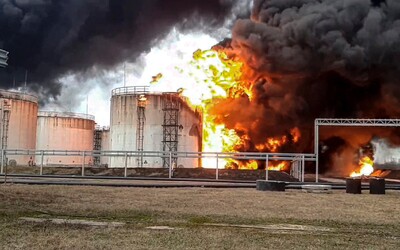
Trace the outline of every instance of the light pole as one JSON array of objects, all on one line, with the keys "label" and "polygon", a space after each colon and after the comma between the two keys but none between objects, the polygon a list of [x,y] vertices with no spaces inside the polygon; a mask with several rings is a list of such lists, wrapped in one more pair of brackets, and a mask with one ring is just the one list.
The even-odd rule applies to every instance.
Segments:
[{"label": "light pole", "polygon": [[8,56],[9,52],[4,50],[0,49],[0,67],[4,67],[8,66],[7,61],[8,60]]}]

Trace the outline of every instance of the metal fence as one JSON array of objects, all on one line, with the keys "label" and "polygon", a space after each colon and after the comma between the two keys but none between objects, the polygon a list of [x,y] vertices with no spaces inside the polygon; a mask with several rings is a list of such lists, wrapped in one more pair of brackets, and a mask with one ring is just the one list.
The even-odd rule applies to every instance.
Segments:
[{"label": "metal fence", "polygon": [[251,161],[249,160],[265,161],[266,181],[269,177],[269,172],[268,168],[271,161],[285,161],[290,162],[290,174],[301,181],[304,181],[305,162],[316,162],[315,154],[285,153],[270,153],[248,152],[235,152],[231,153],[215,152],[180,152],[146,151],[76,151],[54,150],[27,150],[10,149],[1,151],[1,174],[3,174],[8,162],[9,157],[16,156],[30,156],[35,157],[35,162],[40,169],[39,174],[43,176],[43,167],[45,166],[44,157],[55,157],[59,156],[66,157],[81,157],[81,165],[76,167],[81,167],[81,176],[85,176],[85,168],[93,165],[88,164],[88,159],[92,159],[95,157],[108,157],[109,161],[116,157],[123,158],[123,166],[114,168],[124,168],[124,177],[127,177],[127,170],[136,167],[128,166],[129,159],[134,157],[157,158],[164,160],[169,160],[168,178],[173,178],[172,173],[174,168],[172,163],[174,159],[211,159],[215,160],[215,179],[218,180],[219,176],[219,171],[224,168],[219,165],[219,160],[223,159],[240,160]]}]

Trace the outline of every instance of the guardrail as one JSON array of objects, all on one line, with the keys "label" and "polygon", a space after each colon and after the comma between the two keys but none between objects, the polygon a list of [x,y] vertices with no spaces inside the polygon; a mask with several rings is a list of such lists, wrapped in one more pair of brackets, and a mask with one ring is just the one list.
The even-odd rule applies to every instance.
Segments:
[{"label": "guardrail", "polygon": [[[268,168],[270,161],[287,161],[297,164],[292,164],[293,169],[291,169],[291,174],[301,181],[304,181],[304,172],[305,162],[310,161],[314,162],[316,159],[314,154],[286,153],[270,153],[248,152],[233,152],[229,153],[219,152],[180,152],[158,151],[79,151],[57,150],[29,150],[10,149],[1,151],[1,159],[6,159],[10,156],[40,156],[39,163],[40,171],[40,175],[43,175],[44,157],[55,156],[59,156],[82,157],[82,162],[81,166],[82,170],[82,175],[84,177],[86,164],[85,159],[93,157],[123,157],[124,161],[123,167],[124,169],[124,176],[127,177],[128,161],[131,157],[148,158],[154,158],[169,159],[169,178],[172,178],[172,173],[173,169],[172,159],[182,158],[197,159],[212,159],[216,161],[216,165],[215,169],[216,173],[215,177],[218,181],[219,172],[218,161],[221,159],[244,160],[254,160],[265,161],[266,180],[268,180]],[[6,160],[1,160],[1,172],[3,175],[6,164]]]},{"label": "guardrail", "polygon": [[38,102],[38,96],[34,95],[30,93],[26,93],[22,91],[1,90],[0,90],[0,97],[7,99],[23,100],[36,103]]},{"label": "guardrail", "polygon": [[88,114],[79,113],[67,112],[46,111],[39,111],[38,114],[38,116],[43,117],[51,117],[70,118],[74,118],[90,120],[95,120],[95,116]]},{"label": "guardrail", "polygon": [[149,87],[147,86],[128,86],[126,87],[122,87],[116,88],[112,90],[112,96],[119,95],[137,94],[148,94],[149,92]]}]

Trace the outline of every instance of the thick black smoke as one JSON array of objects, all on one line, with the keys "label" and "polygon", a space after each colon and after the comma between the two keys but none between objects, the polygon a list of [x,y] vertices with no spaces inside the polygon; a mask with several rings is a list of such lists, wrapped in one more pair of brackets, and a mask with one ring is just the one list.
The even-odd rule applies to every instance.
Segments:
[{"label": "thick black smoke", "polygon": [[12,87],[15,78],[17,87],[24,81],[25,70],[29,71],[29,82],[34,84],[35,88],[54,97],[59,93],[61,87],[58,78],[69,73],[84,72],[94,66],[107,69],[109,67],[126,60],[134,60],[137,55],[153,46],[155,41],[160,38],[174,26],[178,25],[182,30],[218,26],[230,12],[234,0],[98,0],[0,0],[0,47],[10,51],[9,68],[0,71],[0,88],[7,88]]},{"label": "thick black smoke", "polygon": [[[221,104],[220,109],[226,109],[226,113],[241,114],[236,116],[226,116],[227,122],[232,126],[252,128],[250,134],[252,141],[260,144],[266,137],[283,135],[292,127],[307,128],[312,131],[314,118],[395,118],[400,116],[400,21],[400,2],[396,0],[377,1],[363,0],[254,0],[252,18],[237,21],[233,30],[232,45],[234,52],[240,56],[251,69],[254,79],[259,79],[254,87],[254,98],[257,102],[250,104],[244,99],[233,100]],[[242,112],[238,111],[243,107],[247,107]]]}]

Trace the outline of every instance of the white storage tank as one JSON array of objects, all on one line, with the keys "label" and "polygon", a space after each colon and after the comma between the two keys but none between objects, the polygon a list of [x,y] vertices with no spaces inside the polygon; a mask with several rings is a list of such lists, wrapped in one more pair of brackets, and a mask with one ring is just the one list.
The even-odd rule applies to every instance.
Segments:
[{"label": "white storage tank", "polygon": [[[167,151],[190,152],[197,152],[201,151],[202,134],[201,119],[201,115],[193,110],[181,99],[177,93],[153,93],[149,92],[147,87],[123,87],[112,90],[111,103],[110,142],[110,149],[114,151]],[[158,157],[129,157],[126,163],[128,167],[169,167],[169,159]],[[200,161],[195,158],[190,159],[186,158],[174,158],[172,163],[173,167],[179,167],[194,168],[200,166]],[[110,167],[125,167],[125,157],[110,157]]]},{"label": "white storage tank", "polygon": [[[64,112],[59,112],[39,111],[37,123],[37,139],[36,150],[54,150],[77,151],[92,151],[93,149],[95,123],[94,116],[83,114]],[[92,157],[72,156],[46,156],[43,161],[44,165],[64,165],[68,166],[81,165],[85,158],[85,164],[93,165],[93,161]],[[35,164],[40,164],[38,158]]]},{"label": "white storage tank", "polygon": [[[12,149],[31,150],[35,150],[36,142],[37,117],[38,109],[38,97],[26,93],[0,90],[0,117],[1,123],[0,130],[1,135],[0,137],[1,149]],[[31,156],[19,156],[9,155],[7,158],[9,164],[28,165]]]}]

